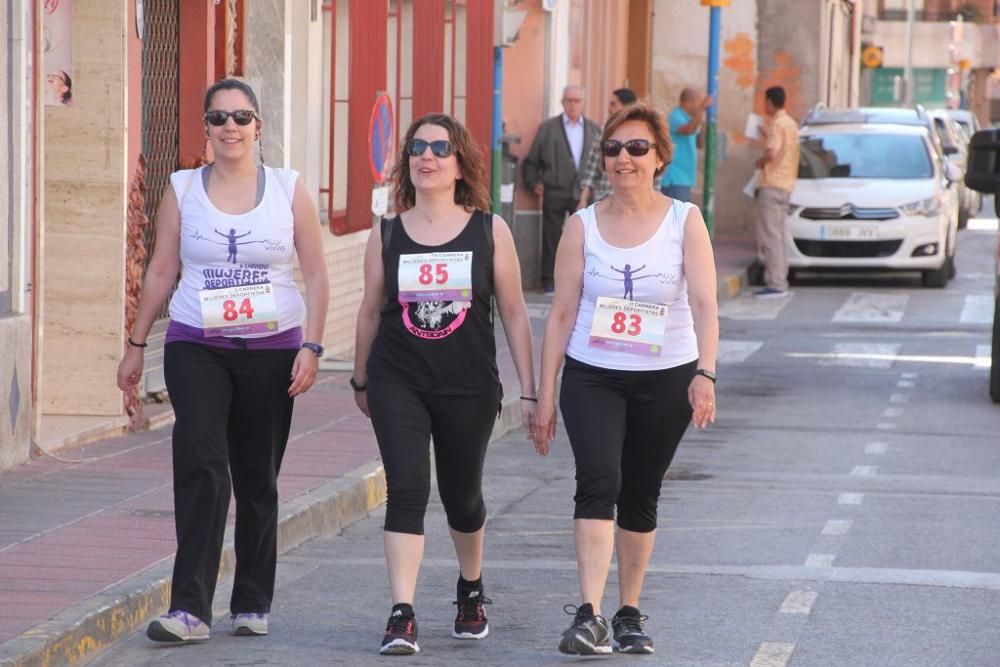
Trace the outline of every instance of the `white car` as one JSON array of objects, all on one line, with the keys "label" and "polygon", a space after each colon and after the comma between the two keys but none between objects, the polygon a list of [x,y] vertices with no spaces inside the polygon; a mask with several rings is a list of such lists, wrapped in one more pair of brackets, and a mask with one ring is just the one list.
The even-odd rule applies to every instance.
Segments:
[{"label": "white car", "polygon": [[800,175],[791,197],[786,227],[786,242],[790,271],[836,269],[920,271],[924,287],[944,287],[954,275],[959,201],[955,182],[962,176],[934,146],[927,127],[914,125],[834,123],[803,127],[800,132]]}]

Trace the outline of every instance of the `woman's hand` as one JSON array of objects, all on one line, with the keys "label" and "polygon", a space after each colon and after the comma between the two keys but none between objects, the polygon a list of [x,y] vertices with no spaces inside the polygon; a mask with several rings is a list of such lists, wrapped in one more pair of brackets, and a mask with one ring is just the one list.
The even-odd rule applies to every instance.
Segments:
[{"label": "woman's hand", "polygon": [[690,404],[693,410],[692,425],[696,428],[706,428],[710,423],[714,423],[716,415],[715,394],[715,384],[709,379],[701,375],[696,375],[689,384],[688,396]]},{"label": "woman's hand", "polygon": [[367,396],[367,391],[354,391],[354,396],[355,402],[360,411],[368,418],[371,419],[371,416],[369,410]]},{"label": "woman's hand", "polygon": [[522,421],[522,425],[527,435],[528,440],[533,441],[534,437],[535,417],[537,409],[537,400],[528,400],[522,397],[520,400],[520,408]]},{"label": "woman's hand", "polygon": [[127,390],[138,383],[141,377],[144,365],[144,361],[143,348],[132,346],[130,343],[119,365],[117,373],[117,386],[123,391]]},{"label": "woman's hand", "polygon": [[319,360],[313,351],[304,348],[299,351],[293,364],[291,376],[291,384],[288,391],[289,396],[293,398],[306,392],[313,386],[317,373]]},{"label": "woman's hand", "polygon": [[554,439],[557,419],[554,399],[539,397],[535,415],[534,426],[532,433],[536,451],[540,456],[547,456],[549,449],[549,443]]}]

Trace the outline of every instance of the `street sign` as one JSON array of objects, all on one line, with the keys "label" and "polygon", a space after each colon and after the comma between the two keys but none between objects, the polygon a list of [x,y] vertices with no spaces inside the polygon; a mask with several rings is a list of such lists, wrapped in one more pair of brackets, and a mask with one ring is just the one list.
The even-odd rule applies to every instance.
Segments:
[{"label": "street sign", "polygon": [[881,67],[883,60],[883,50],[881,47],[873,46],[868,46],[864,48],[862,55],[862,61],[865,67],[872,69]]},{"label": "street sign", "polygon": [[378,184],[385,183],[393,153],[392,137],[393,129],[393,115],[391,99],[387,93],[382,93],[377,97],[372,112],[369,130],[369,161],[373,179]]}]

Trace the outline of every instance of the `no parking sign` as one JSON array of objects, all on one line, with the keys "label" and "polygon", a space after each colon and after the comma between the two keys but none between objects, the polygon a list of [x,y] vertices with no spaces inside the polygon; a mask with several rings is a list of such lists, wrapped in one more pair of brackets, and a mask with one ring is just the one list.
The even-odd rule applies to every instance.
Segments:
[{"label": "no parking sign", "polygon": [[372,175],[375,182],[380,185],[385,182],[393,151],[392,139],[393,123],[393,113],[391,99],[387,93],[382,93],[376,98],[371,117],[369,131],[369,158]]}]

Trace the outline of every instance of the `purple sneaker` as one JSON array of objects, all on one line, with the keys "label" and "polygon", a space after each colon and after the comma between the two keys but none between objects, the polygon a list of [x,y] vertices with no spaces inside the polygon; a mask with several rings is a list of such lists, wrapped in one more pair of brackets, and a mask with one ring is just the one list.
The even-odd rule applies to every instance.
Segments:
[{"label": "purple sneaker", "polygon": [[147,637],[153,641],[174,643],[204,641],[209,639],[210,627],[198,618],[182,610],[175,610],[159,617],[151,622],[147,629]]},{"label": "purple sneaker", "polygon": [[268,634],[268,613],[239,613],[232,615],[232,634],[238,636],[263,636]]}]

